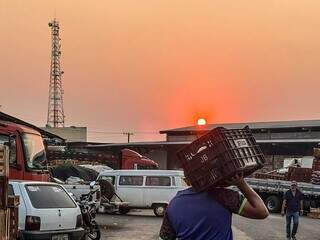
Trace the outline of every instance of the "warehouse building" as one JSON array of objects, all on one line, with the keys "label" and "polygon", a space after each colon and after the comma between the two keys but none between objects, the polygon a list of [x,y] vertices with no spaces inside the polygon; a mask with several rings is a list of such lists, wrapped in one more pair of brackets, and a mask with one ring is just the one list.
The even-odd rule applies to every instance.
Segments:
[{"label": "warehouse building", "polygon": [[171,143],[167,153],[167,169],[173,169],[178,167],[176,153],[181,147],[183,145],[192,141],[213,129],[217,127],[224,127],[230,129],[237,129],[249,126],[266,157],[267,163],[272,168],[278,168],[282,166],[283,160],[284,158],[297,157],[312,155],[313,148],[318,146],[320,142],[320,120],[301,120],[297,121],[288,121],[266,122],[215,124],[210,124],[199,126],[193,126],[173,129],[160,131],[161,134],[166,134],[167,143]]},{"label": "warehouse building", "polygon": [[261,147],[266,157],[267,163],[267,168],[274,169],[281,167],[285,158],[308,156],[312,155],[313,148],[318,146],[320,142],[320,120],[309,120],[305,121],[292,121],[270,122],[242,123],[220,124],[209,124],[201,126],[194,126],[165,130],[159,132],[166,135],[166,141],[154,142],[113,143],[96,145],[92,148],[110,150],[115,153],[119,152],[124,148],[128,148],[138,152],[156,161],[161,169],[175,169],[179,168],[176,152],[197,138],[217,127],[224,127],[230,129],[235,129],[242,128],[246,126],[250,127],[258,143]]}]

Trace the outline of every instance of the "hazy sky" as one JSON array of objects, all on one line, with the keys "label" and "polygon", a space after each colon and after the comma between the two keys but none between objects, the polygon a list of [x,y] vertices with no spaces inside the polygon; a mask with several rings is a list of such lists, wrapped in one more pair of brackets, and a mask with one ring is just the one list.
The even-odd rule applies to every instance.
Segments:
[{"label": "hazy sky", "polygon": [[[153,133],[163,129],[193,125],[198,117],[205,116],[210,123],[225,122],[260,121],[320,118],[319,103],[320,82],[318,72],[320,68],[320,2],[316,0],[267,0],[263,1],[241,0],[233,1],[223,0],[103,0],[99,1],[61,0],[48,1],[38,0],[0,0],[0,67],[1,91],[0,100],[1,110],[42,126],[46,123],[49,77],[50,53],[50,30],[47,23],[56,15],[61,25],[63,82],[66,125],[89,126],[89,140],[106,141],[126,141],[125,136],[93,133],[94,131],[111,132],[133,131]],[[132,140],[157,140],[158,136],[150,134],[136,134]]]}]

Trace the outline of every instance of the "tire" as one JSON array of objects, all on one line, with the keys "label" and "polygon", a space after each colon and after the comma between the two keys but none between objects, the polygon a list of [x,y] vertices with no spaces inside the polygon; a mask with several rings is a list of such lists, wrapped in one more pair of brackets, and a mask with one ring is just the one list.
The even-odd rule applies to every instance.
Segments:
[{"label": "tire", "polygon": [[101,236],[101,234],[100,229],[98,225],[95,221],[93,222],[92,223],[93,227],[93,231],[88,233],[87,234],[87,239],[92,240],[100,240]]},{"label": "tire", "polygon": [[153,207],[154,214],[158,217],[163,217],[165,213],[167,205],[165,204],[155,204]]},{"label": "tire", "polygon": [[118,212],[123,215],[127,214],[130,210],[130,208],[128,207],[120,207]]},{"label": "tire", "polygon": [[276,213],[280,212],[281,205],[281,201],[279,197],[274,195],[272,196],[270,196],[266,198],[265,203],[265,204],[267,208],[270,213]]}]

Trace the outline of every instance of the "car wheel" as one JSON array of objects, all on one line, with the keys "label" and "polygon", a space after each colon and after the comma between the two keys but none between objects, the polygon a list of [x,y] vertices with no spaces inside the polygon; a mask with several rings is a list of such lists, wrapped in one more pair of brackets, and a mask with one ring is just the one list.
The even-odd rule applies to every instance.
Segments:
[{"label": "car wheel", "polygon": [[156,204],[155,206],[154,204],[153,211],[154,209],[154,214],[158,217],[163,217],[165,213],[167,205],[163,204]]},{"label": "car wheel", "polygon": [[270,196],[266,198],[265,203],[266,206],[269,212],[274,213],[276,213],[280,211],[281,205],[281,201],[279,197],[277,196]]}]

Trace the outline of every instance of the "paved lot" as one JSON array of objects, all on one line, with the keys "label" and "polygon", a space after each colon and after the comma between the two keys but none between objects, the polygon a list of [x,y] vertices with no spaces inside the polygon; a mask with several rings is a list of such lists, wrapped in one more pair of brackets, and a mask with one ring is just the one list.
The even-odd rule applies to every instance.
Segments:
[{"label": "paved lot", "polygon": [[[147,210],[136,211],[126,215],[98,215],[97,220],[102,226],[102,239],[115,240],[122,240],[126,239],[135,240],[154,240],[158,239],[158,234],[162,219],[155,217],[151,211]],[[234,216],[233,221],[234,240],[281,240],[285,239],[284,236],[285,223],[283,218],[279,215],[271,215],[268,219],[260,221],[246,219],[238,216]],[[311,219],[303,216],[300,220],[299,232],[297,236],[299,240],[320,240],[320,219]]]}]

